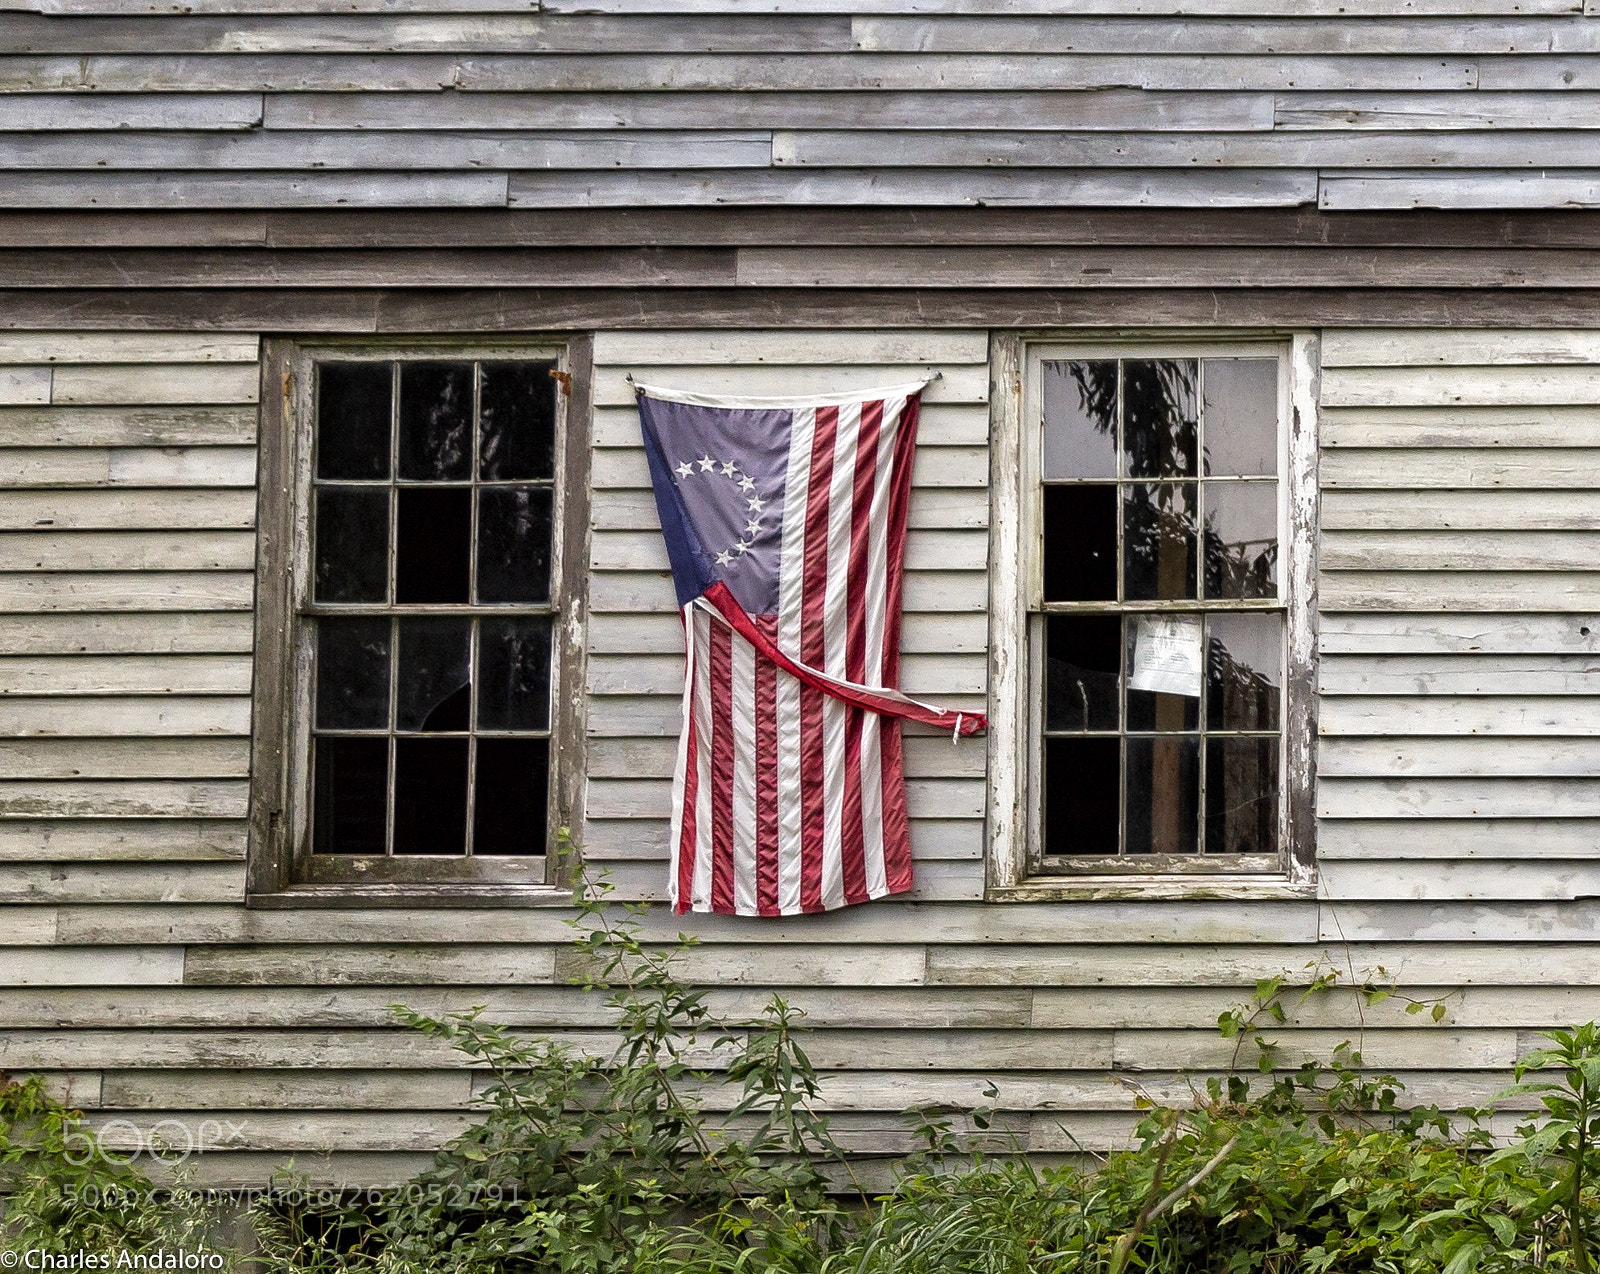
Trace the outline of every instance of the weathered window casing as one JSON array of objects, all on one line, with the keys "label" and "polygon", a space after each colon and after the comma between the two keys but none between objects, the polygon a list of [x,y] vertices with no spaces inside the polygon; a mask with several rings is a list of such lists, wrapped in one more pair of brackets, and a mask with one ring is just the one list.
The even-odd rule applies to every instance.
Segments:
[{"label": "weathered window casing", "polygon": [[[1311,338],[1161,336],[1062,341],[997,335],[993,342],[991,633],[990,894],[995,897],[1064,897],[1219,893],[1230,896],[1271,895],[1307,889],[1313,878],[1314,598],[1316,340]],[[1241,356],[1279,360],[1279,556],[1277,596],[1231,602],[1045,602],[1042,568],[1045,531],[1041,464],[1043,364],[1086,359],[1233,359]],[[1285,629],[1276,854],[1124,854],[1121,839],[1109,837],[1104,856],[1079,847],[1069,858],[1043,853],[1043,648],[1045,612],[1106,617],[1155,612],[1216,613],[1281,613]]]},{"label": "weathered window casing", "polygon": [[[265,350],[261,452],[254,739],[249,889],[257,905],[293,905],[321,900],[461,901],[469,904],[564,901],[560,867],[553,857],[557,829],[571,824],[579,808],[582,785],[582,688],[586,597],[589,339],[579,338],[512,345],[326,346],[269,341]],[[551,559],[551,689],[547,839],[543,852],[475,857],[445,854],[373,855],[312,854],[312,713],[315,678],[314,614],[330,609],[313,597],[313,484],[315,367],[319,362],[358,360],[554,360],[563,392],[557,394]],[[464,605],[447,609],[465,616],[495,613]]]}]

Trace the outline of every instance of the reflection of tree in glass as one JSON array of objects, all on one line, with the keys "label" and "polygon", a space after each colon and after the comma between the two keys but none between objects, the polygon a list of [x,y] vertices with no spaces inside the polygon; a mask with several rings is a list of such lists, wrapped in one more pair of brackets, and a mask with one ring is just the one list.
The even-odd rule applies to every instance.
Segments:
[{"label": "reflection of tree in glass", "polygon": [[[1184,477],[1196,475],[1198,360],[1128,360],[1121,363],[1122,439],[1126,477]],[[1161,485],[1135,497],[1128,511],[1124,548],[1128,562],[1142,566],[1152,584],[1175,559],[1186,564],[1198,531],[1193,487]],[[1273,595],[1278,547],[1276,538],[1230,543],[1224,540],[1213,511],[1206,514],[1202,545],[1206,594],[1213,597],[1261,597]],[[1097,432],[1115,438],[1118,396],[1118,362],[1108,360],[1071,362],[1068,367],[1079,394],[1080,408]],[[1159,597],[1190,591],[1160,586]]]},{"label": "reflection of tree in glass", "polygon": [[1235,658],[1223,641],[1214,636],[1207,642],[1207,664],[1208,690],[1211,700],[1208,710],[1211,728],[1231,730],[1273,730],[1277,728],[1276,712],[1278,691],[1270,676]]}]

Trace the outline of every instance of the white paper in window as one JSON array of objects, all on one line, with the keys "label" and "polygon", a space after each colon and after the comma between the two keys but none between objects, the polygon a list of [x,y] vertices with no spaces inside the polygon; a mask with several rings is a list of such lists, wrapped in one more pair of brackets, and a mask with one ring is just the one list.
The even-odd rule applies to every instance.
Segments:
[{"label": "white paper in window", "polygon": [[1200,696],[1203,674],[1203,639],[1202,620],[1198,617],[1174,616],[1140,616],[1137,621],[1129,687],[1135,690],[1195,697]]}]

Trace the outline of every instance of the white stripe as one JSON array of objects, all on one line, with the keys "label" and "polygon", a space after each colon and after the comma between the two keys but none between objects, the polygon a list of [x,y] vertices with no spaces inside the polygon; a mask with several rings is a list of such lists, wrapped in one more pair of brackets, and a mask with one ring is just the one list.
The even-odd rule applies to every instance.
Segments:
[{"label": "white stripe", "polygon": [[759,915],[756,888],[756,816],[757,810],[755,736],[756,681],[754,648],[738,633],[730,633],[731,659],[732,780],[730,805],[734,903],[736,914]]},{"label": "white stripe", "polygon": [[[695,610],[688,606],[683,613],[685,637],[685,674],[681,708],[681,727],[674,769],[670,835],[669,840],[670,852],[669,898],[675,907],[679,900],[679,870],[681,857],[685,850],[681,843],[685,789],[687,778],[687,761],[691,731],[691,712],[696,670],[694,633],[697,620]],[[686,850],[692,855],[693,847]]]},{"label": "white stripe", "polygon": [[695,855],[692,894],[694,911],[709,911],[711,907],[712,853],[712,705],[709,650],[710,638],[710,622],[703,612],[697,610],[694,637],[698,650],[696,695],[697,753],[698,782]]},{"label": "white stripe", "polygon": [[840,391],[835,393],[769,397],[712,395],[689,390],[633,383],[635,392],[657,400],[712,407],[751,408],[813,408],[821,406],[856,404],[866,401],[908,396],[925,388],[930,380],[925,380],[885,387]]},{"label": "white stripe", "polygon": [[[780,651],[800,661],[804,583],[804,551],[812,446],[815,435],[815,409],[800,409],[793,413],[785,490],[779,568],[778,626],[775,641]],[[801,682],[781,670],[777,672],[776,716],[778,765],[777,801],[778,811],[779,908],[783,914],[798,914],[801,910],[802,852],[803,835],[801,781]]]},{"label": "white stripe", "polygon": [[876,713],[863,713],[861,740],[861,771],[860,786],[862,815],[865,883],[869,897],[882,897],[887,891],[885,846],[882,800],[882,764],[881,733],[883,729],[898,729],[898,722],[886,722]]},{"label": "white stripe", "polygon": [[[890,499],[895,483],[895,447],[903,421],[906,399],[885,401],[878,442],[874,485],[868,523],[865,600],[866,632],[863,680],[874,685],[883,686],[884,639],[890,622],[886,602],[888,579],[887,542]],[[886,723],[876,714],[865,714],[861,744],[861,794],[866,885],[870,896],[879,898],[887,892],[883,811],[882,730],[899,728],[898,723]]]},{"label": "white stripe", "polygon": [[[839,407],[828,507],[827,575],[823,614],[825,671],[836,678],[847,676],[848,591],[856,452],[859,439],[860,402]],[[824,834],[822,856],[822,902],[829,909],[845,905],[843,870],[843,812],[846,781],[846,735],[847,705],[829,696],[823,703]]]},{"label": "white stripe", "polygon": [[777,646],[793,659],[800,660],[804,575],[804,554],[812,447],[815,435],[815,410],[795,411],[792,422],[780,546]]},{"label": "white stripe", "polygon": [[780,669],[776,671],[776,717],[778,840],[778,905],[783,914],[798,914],[801,909],[801,740],[800,719],[801,685],[798,679]]}]

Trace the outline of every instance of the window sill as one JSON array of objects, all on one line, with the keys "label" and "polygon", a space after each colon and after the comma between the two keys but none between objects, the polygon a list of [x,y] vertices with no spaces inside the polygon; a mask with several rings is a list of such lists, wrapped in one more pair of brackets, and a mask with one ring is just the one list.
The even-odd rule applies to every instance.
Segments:
[{"label": "window sill", "polygon": [[1150,900],[1276,900],[1315,899],[1318,890],[1314,881],[1295,881],[1281,875],[1204,877],[1191,874],[1138,876],[1122,875],[1033,878],[1016,885],[990,887],[984,895],[987,902],[1032,902]]},{"label": "window sill", "polygon": [[506,908],[525,907],[572,907],[571,889],[554,885],[370,883],[366,884],[298,884],[279,891],[247,894],[245,906],[255,909],[409,907]]}]

